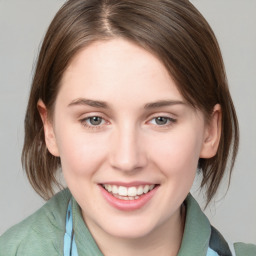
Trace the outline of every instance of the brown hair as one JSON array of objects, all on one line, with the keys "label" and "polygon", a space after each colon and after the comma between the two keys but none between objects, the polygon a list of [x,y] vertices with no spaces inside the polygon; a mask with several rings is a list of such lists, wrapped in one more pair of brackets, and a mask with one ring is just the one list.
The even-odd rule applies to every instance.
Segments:
[{"label": "brown hair", "polygon": [[54,110],[54,104],[59,88],[61,78],[72,58],[84,47],[96,40],[105,40],[117,37],[121,37],[132,41],[153,53],[164,63],[170,74],[175,81],[180,92],[183,96],[192,106],[201,110],[204,114],[207,120],[211,115],[215,104],[220,103],[222,110],[222,133],[217,154],[211,159],[200,159],[199,164],[202,174],[202,180],[201,187],[207,186],[207,205],[216,192],[230,159],[229,171],[231,175],[238,148],[239,137],[237,117],[228,88],[222,56],[216,38],[208,23],[190,2],[185,0],[68,0],[58,12],[50,25],[43,42],[37,64],[30,94],[25,121],[25,139],[22,157],[22,161],[28,177],[34,189],[43,197],[48,200],[53,194],[53,185],[59,185],[55,175],[60,166],[60,160],[49,153],[45,144],[43,126],[37,107],[38,100],[42,99],[51,114]]}]

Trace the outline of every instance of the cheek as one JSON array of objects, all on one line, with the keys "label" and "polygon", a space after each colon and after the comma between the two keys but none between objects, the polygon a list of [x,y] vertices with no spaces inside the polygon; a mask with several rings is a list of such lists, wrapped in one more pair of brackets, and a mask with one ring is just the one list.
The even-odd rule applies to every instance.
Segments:
[{"label": "cheek", "polygon": [[59,150],[62,166],[63,173],[69,173],[72,175],[81,176],[85,174],[89,174],[95,172],[105,158],[107,148],[104,144],[102,136],[95,136],[81,132],[76,132],[76,129],[72,129],[72,125],[70,129],[67,128],[58,133],[57,142]]},{"label": "cheek", "polygon": [[[179,132],[171,133],[164,138],[154,139],[154,142],[149,143],[155,147],[151,147],[151,154],[154,161],[159,167],[166,175],[176,175],[180,177],[184,175],[191,175],[194,177],[196,171],[202,143],[201,142],[202,140],[200,135],[198,136],[195,132],[187,130],[180,130]],[[147,146],[150,147],[150,145]]]}]

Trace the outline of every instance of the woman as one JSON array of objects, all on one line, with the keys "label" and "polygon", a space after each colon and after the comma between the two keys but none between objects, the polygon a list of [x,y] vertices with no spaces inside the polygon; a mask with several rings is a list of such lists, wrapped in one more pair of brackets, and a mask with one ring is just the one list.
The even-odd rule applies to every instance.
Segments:
[{"label": "woman", "polygon": [[[256,255],[256,246],[238,243],[231,247],[216,229],[212,227],[189,192],[198,169],[202,174],[202,187],[206,187],[207,205],[213,197],[225,172],[231,172],[235,159],[239,141],[237,118],[228,88],[221,54],[213,32],[201,14],[187,1],[131,1],[97,1],[73,0],[66,3],[56,15],[47,32],[40,53],[29,99],[25,123],[25,139],[23,151],[23,163],[32,186],[45,199],[51,198],[40,210],[24,221],[6,232],[0,240],[1,255],[131,255],[135,253],[142,255],[240,255]],[[61,167],[68,188],[53,196],[54,185],[59,185],[56,176]],[[231,158],[231,169],[226,169],[227,161]]]}]

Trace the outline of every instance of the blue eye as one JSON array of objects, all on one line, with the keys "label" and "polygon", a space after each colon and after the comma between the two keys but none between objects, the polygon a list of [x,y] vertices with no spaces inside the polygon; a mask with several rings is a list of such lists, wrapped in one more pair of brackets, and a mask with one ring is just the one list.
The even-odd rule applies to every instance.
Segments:
[{"label": "blue eye", "polygon": [[176,122],[176,120],[172,118],[169,117],[159,116],[157,117],[156,117],[152,119],[151,120],[150,122],[155,125],[160,126],[166,126],[171,124],[175,122]]}]

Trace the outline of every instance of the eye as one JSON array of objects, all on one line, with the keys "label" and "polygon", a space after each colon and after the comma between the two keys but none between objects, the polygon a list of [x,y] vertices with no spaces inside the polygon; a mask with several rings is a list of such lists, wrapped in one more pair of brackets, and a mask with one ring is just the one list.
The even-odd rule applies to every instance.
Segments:
[{"label": "eye", "polygon": [[168,117],[163,116],[160,116],[156,117],[150,120],[150,123],[158,126],[167,126],[171,124],[176,122],[176,119],[175,119]]},{"label": "eye", "polygon": [[165,117],[159,117],[155,118],[155,123],[158,125],[166,125],[168,123],[169,119]]},{"label": "eye", "polygon": [[87,118],[87,120],[86,121],[91,125],[96,126],[100,125],[104,120],[100,117],[98,116],[95,116]]},{"label": "eye", "polygon": [[100,127],[100,126],[105,124],[106,122],[102,117],[98,116],[93,116],[85,118],[80,121],[83,125],[89,128],[95,128]]}]

